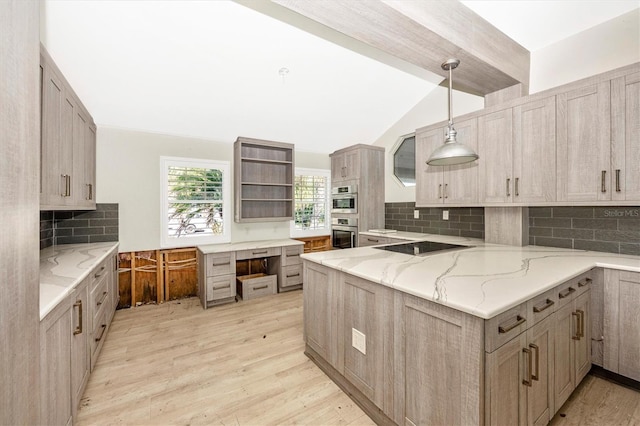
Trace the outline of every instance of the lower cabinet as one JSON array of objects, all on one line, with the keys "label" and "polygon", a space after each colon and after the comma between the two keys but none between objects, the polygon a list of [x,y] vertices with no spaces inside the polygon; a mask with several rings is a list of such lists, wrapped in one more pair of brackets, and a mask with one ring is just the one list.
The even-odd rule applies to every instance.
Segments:
[{"label": "lower cabinet", "polygon": [[89,296],[89,283],[86,278],[75,290],[71,297],[71,376],[71,401],[72,413],[74,418],[88,380],[91,369],[90,356],[89,331],[89,306],[88,302]]},{"label": "lower cabinet", "polygon": [[604,274],[604,343],[603,366],[606,369],[640,382],[640,273],[605,269]]}]

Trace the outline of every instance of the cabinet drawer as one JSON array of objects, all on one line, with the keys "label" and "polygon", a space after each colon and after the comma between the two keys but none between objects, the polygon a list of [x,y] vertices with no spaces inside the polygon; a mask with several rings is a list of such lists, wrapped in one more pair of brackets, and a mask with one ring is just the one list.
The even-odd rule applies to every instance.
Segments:
[{"label": "cabinet drawer", "polygon": [[240,277],[237,277],[237,291],[243,300],[249,300],[260,297],[275,294],[277,290],[277,275],[254,274]]},{"label": "cabinet drawer", "polygon": [[90,285],[89,283],[91,289],[94,288],[95,284],[99,282],[102,277],[106,276],[110,272],[111,268],[109,267],[110,257],[107,257],[107,259],[103,260],[99,265],[92,270],[90,274],[91,280]]},{"label": "cabinet drawer", "polygon": [[228,252],[224,253],[218,253],[208,254],[205,256],[206,268],[206,273],[207,277],[222,275],[234,274],[236,271],[235,256],[235,252]]},{"label": "cabinet drawer", "polygon": [[303,281],[302,264],[294,265],[284,267],[282,271],[283,275],[282,280],[282,287],[287,287],[302,284]]},{"label": "cabinet drawer", "polygon": [[558,305],[558,298],[556,289],[554,288],[527,301],[527,318],[530,327],[553,313]]},{"label": "cabinet drawer", "polygon": [[300,255],[303,251],[304,246],[301,245],[297,246],[286,246],[282,248],[282,265],[287,266],[301,264],[302,262]]},{"label": "cabinet drawer", "polygon": [[360,234],[358,244],[359,242],[359,247],[364,247],[385,244],[387,244],[388,240],[386,237],[381,237],[365,235]]},{"label": "cabinet drawer", "polygon": [[269,257],[276,256],[280,256],[282,252],[281,247],[271,247],[267,248],[259,248],[248,250],[241,250],[236,252],[236,256],[237,260],[241,260],[257,258]]},{"label": "cabinet drawer", "polygon": [[99,314],[96,321],[91,333],[90,337],[91,359],[91,369],[93,370],[100,350],[105,339],[108,325],[107,322],[107,311],[104,309],[102,309]]},{"label": "cabinet drawer", "polygon": [[207,301],[211,301],[233,297],[236,295],[235,279],[235,275],[230,275],[211,277],[207,277]]},{"label": "cabinet drawer", "polygon": [[558,308],[565,306],[568,303],[572,301],[578,296],[590,289],[592,280],[591,275],[591,270],[567,281],[556,288],[556,292],[558,299]]},{"label": "cabinet drawer", "polygon": [[90,308],[92,323],[92,327],[95,327],[96,322],[99,315],[104,311],[106,311],[105,307],[108,305],[109,289],[108,285],[109,281],[105,277],[91,290],[90,297]]},{"label": "cabinet drawer", "polygon": [[527,303],[525,302],[495,317],[485,321],[485,351],[490,353],[498,348],[527,329],[530,325],[527,321]]}]

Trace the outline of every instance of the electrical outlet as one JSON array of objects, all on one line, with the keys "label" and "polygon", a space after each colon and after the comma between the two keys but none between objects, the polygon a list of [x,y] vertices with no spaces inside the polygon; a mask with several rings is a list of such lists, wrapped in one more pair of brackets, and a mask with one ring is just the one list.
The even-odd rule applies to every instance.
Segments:
[{"label": "electrical outlet", "polygon": [[418,214],[420,213],[419,210],[414,210],[414,219],[419,219],[420,215]]},{"label": "electrical outlet", "polygon": [[352,346],[363,354],[366,355],[366,335],[354,328],[352,328]]},{"label": "electrical outlet", "polygon": [[447,210],[443,210],[443,220],[449,220],[449,211]]}]

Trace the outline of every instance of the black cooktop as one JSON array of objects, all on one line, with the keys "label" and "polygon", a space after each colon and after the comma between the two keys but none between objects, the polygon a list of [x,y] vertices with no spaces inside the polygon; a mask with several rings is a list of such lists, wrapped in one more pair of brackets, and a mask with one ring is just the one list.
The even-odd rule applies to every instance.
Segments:
[{"label": "black cooktop", "polygon": [[436,252],[469,248],[470,246],[443,243],[428,241],[420,241],[418,242],[413,242],[409,243],[380,246],[373,247],[373,248],[411,255],[424,255]]}]

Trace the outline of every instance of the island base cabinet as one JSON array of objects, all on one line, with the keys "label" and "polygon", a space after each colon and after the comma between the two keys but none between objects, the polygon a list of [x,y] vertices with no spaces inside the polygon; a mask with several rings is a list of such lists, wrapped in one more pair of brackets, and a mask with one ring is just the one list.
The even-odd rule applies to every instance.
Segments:
[{"label": "island base cabinet", "polygon": [[603,368],[619,374],[640,381],[640,326],[640,309],[640,273],[612,270],[606,269],[604,283],[604,349]]},{"label": "island base cabinet", "polygon": [[554,413],[553,382],[554,344],[553,337],[553,317],[545,319],[494,351],[486,354],[485,372],[486,382],[485,409],[487,425],[547,425]]},{"label": "island base cabinet", "polygon": [[394,410],[393,421],[403,425],[464,425],[481,424],[483,416],[483,398],[482,391],[483,376],[484,320],[401,292],[396,292],[394,296],[395,319],[394,324]]}]

